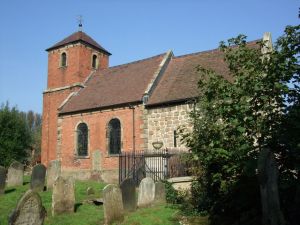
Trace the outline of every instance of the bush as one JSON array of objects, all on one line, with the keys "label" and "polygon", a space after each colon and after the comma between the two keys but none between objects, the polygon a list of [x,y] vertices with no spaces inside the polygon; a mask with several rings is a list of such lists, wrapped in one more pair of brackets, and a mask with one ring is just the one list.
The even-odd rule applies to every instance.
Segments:
[{"label": "bush", "polygon": [[180,194],[177,190],[175,190],[171,183],[167,181],[163,182],[165,183],[166,193],[166,197],[167,203],[174,204],[182,204],[184,200],[183,196],[181,195]]}]

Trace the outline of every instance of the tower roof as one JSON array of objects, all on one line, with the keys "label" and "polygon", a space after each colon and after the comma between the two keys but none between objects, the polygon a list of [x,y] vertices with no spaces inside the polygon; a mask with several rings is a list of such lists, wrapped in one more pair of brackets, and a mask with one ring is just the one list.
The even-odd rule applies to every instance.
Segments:
[{"label": "tower roof", "polygon": [[66,38],[47,49],[46,50],[46,51],[50,51],[67,45],[70,44],[80,43],[80,42],[89,46],[100,51],[104,52],[109,55],[111,55],[111,53],[110,53],[105,49],[89,36],[85,33],[81,31],[79,31],[72,34]]}]

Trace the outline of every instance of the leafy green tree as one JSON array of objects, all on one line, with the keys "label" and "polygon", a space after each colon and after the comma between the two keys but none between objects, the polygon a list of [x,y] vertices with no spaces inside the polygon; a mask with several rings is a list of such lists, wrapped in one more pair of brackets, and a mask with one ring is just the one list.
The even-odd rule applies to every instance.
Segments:
[{"label": "leafy green tree", "polygon": [[[249,191],[247,199],[240,203],[250,202],[257,197],[258,186],[252,182],[256,182],[258,153],[263,149],[267,148],[273,151],[279,164],[280,180],[287,182],[299,180],[299,135],[300,131],[299,121],[300,77],[299,54],[300,26],[288,26],[285,30],[285,34],[277,40],[272,50],[267,43],[261,41],[257,43],[256,47],[248,47],[246,37],[242,35],[221,43],[220,47],[224,54],[225,60],[232,76],[232,80],[227,80],[213,71],[199,67],[200,78],[199,85],[200,94],[197,100],[195,110],[190,114],[194,124],[194,129],[192,133],[183,133],[183,139],[192,150],[195,160],[200,161],[202,171],[194,192],[199,197],[194,199],[194,206],[200,211],[209,211],[216,214],[223,214],[231,205],[236,200],[232,194],[247,186],[253,190],[245,190],[244,194]],[[227,224],[224,220],[220,224]]]},{"label": "leafy green tree", "polygon": [[32,142],[32,138],[28,124],[16,107],[10,108],[8,103],[1,106],[0,111],[0,164],[7,167],[14,159],[23,163],[27,156],[27,151],[30,147]]}]

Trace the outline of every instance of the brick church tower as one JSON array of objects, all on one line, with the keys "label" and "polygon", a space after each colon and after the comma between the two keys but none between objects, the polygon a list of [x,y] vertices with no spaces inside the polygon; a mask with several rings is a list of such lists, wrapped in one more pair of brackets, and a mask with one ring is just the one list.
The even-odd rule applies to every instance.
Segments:
[{"label": "brick church tower", "polygon": [[73,93],[78,91],[84,87],[84,82],[93,71],[101,69],[108,68],[110,53],[106,50],[90,37],[82,31],[78,31],[46,50],[48,53],[48,73],[47,88],[43,94],[43,113],[42,136],[42,163],[47,165],[49,161],[53,160],[57,158],[57,139],[60,132],[57,130],[58,118],[58,113],[60,108],[71,95]]}]

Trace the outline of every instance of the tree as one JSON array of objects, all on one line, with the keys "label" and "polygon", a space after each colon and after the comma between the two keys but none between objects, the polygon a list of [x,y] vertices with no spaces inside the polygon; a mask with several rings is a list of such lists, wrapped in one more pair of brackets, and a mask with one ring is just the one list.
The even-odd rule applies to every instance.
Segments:
[{"label": "tree", "polygon": [[[300,133],[299,121],[290,121],[299,117],[300,76],[299,55],[300,26],[288,26],[285,30],[285,34],[278,39],[273,49],[263,41],[258,42],[256,47],[250,48],[247,44],[245,36],[241,35],[221,43],[220,48],[224,52],[224,57],[233,79],[229,81],[224,79],[221,75],[199,66],[200,81],[198,85],[200,92],[195,109],[191,114],[195,128],[192,133],[183,134],[183,139],[192,150],[195,160],[200,161],[202,171],[197,183],[195,193],[198,193],[198,198],[194,198],[194,205],[199,211],[211,211],[213,221],[219,224],[226,224],[226,220],[216,218],[226,214],[234,209],[233,201],[238,201],[238,198],[232,199],[243,187],[244,194],[248,192],[248,198],[239,203],[245,205],[246,201],[254,203],[250,208],[245,206],[246,210],[255,210],[259,205],[256,200],[257,196],[257,187],[256,182],[258,154],[265,148],[271,149],[275,153],[279,169],[280,180],[290,184],[299,182],[299,146],[299,137],[290,143],[292,137]],[[236,222],[233,218],[228,224]],[[260,51],[263,47],[267,51]],[[247,216],[251,219],[251,213]]]},{"label": "tree", "polygon": [[21,114],[16,107],[10,108],[8,103],[1,106],[0,111],[0,165],[7,166],[14,160],[24,162],[27,156],[27,150],[30,148],[32,141],[30,130],[26,121],[21,115]]}]

